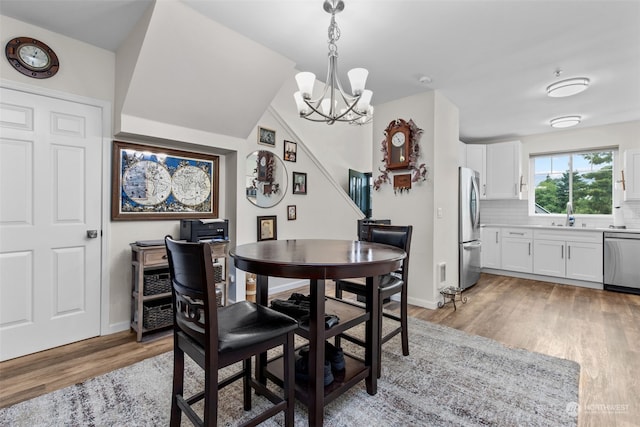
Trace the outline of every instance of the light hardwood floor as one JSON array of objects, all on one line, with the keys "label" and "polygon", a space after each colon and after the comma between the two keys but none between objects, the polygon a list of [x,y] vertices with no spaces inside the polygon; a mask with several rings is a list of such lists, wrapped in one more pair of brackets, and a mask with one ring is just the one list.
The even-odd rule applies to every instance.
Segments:
[{"label": "light hardwood floor", "polygon": [[[578,287],[483,274],[479,283],[464,293],[468,300],[466,304],[459,304],[456,312],[449,304],[442,309],[430,310],[412,306],[409,314],[414,317],[490,338],[509,346],[573,360],[581,365],[579,415],[579,426],[639,426],[640,418],[640,296],[587,289]],[[167,337],[143,343],[136,343],[134,333],[124,332],[92,339],[0,363],[0,408],[67,386],[170,350],[171,338]],[[420,286],[412,282],[409,286]]]}]

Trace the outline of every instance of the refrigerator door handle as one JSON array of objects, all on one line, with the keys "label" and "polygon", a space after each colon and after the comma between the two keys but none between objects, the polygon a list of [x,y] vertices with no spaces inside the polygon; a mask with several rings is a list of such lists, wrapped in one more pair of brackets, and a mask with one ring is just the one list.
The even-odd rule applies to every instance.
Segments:
[{"label": "refrigerator door handle", "polygon": [[472,178],[471,180],[472,186],[471,190],[475,195],[475,204],[476,202],[473,222],[474,220],[473,228],[475,229],[479,228],[480,219],[479,198],[480,200],[479,193],[479,189],[476,180]]},{"label": "refrigerator door handle", "polygon": [[481,242],[479,241],[475,241],[477,242],[464,243],[462,246],[464,250],[469,250],[480,249],[481,247]]}]

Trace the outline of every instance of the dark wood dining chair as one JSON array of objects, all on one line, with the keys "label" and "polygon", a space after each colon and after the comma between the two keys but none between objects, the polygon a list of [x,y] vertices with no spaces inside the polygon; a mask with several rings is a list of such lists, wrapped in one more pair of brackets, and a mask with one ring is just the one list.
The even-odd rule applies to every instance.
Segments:
[{"label": "dark wood dining chair", "polygon": [[[375,224],[370,226],[368,241],[376,243],[386,244],[403,249],[407,254],[399,270],[383,276],[378,288],[379,296],[379,347],[377,352],[378,360],[378,378],[381,374],[381,346],[395,336],[401,333],[402,352],[404,356],[409,355],[408,330],[407,322],[408,310],[407,294],[408,284],[409,258],[412,233],[412,226],[404,226]],[[358,295],[361,301],[366,295],[365,278],[359,279],[338,280],[335,284],[335,297],[342,299],[344,291]],[[400,316],[383,310],[383,306],[390,301],[390,296],[400,293]],[[382,326],[383,318],[388,318],[400,323],[397,327],[383,335]],[[340,339],[343,338],[364,347],[364,342],[357,338],[346,334],[342,334],[336,338],[336,345],[340,346]]]},{"label": "dark wood dining chair", "polygon": [[[217,426],[218,391],[222,388],[242,378],[244,410],[251,410],[251,389],[268,399],[274,404],[242,425],[255,426],[284,410],[285,426],[293,426],[295,404],[294,399],[294,331],[299,323],[290,317],[269,308],[245,301],[222,307],[217,307],[214,272],[209,243],[191,243],[173,240],[170,236],[166,236],[165,241],[172,287],[172,295],[174,319],[174,366],[170,426],[180,426],[182,412],[197,426]],[[252,357],[279,346],[283,349],[284,364],[285,368],[282,397],[252,376]],[[184,396],[184,371],[185,353],[204,370],[204,391],[189,397]],[[218,370],[242,360],[242,369],[220,380]],[[204,412],[202,417],[190,406],[204,398]]]}]

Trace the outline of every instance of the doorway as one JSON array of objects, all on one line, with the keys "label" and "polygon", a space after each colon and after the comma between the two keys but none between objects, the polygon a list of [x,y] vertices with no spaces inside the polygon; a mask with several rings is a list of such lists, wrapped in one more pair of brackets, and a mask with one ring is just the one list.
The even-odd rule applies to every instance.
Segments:
[{"label": "doorway", "polygon": [[0,277],[0,360],[5,360],[100,335],[101,316],[102,198],[102,153],[103,119],[100,107],[20,90],[1,87],[0,95],[0,200]]},{"label": "doorway", "polygon": [[364,173],[349,169],[349,196],[364,214],[366,218],[370,218],[372,213],[371,192],[371,182],[372,172]]}]

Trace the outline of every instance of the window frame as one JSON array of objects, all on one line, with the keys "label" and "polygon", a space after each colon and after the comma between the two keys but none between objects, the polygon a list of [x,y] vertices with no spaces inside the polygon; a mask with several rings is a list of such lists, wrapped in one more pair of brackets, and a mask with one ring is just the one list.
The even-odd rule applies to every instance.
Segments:
[{"label": "window frame", "polygon": [[[566,217],[566,212],[562,213],[555,213],[543,214],[534,212],[536,203],[535,194],[536,187],[535,182],[535,162],[536,158],[547,157],[570,156],[570,165],[573,166],[572,157],[576,155],[609,151],[612,151],[612,186],[611,190],[612,198],[612,214],[592,214],[578,213],[573,215],[577,218],[582,217],[596,219],[601,218],[605,219],[613,217],[613,213],[614,207],[621,202],[622,195],[617,193],[616,178],[619,175],[621,166],[618,146],[606,146],[604,147],[586,148],[560,151],[529,153],[529,183],[527,195],[528,195],[528,216],[535,218],[544,218],[557,219]],[[573,200],[573,180],[570,180],[570,200]]]}]

